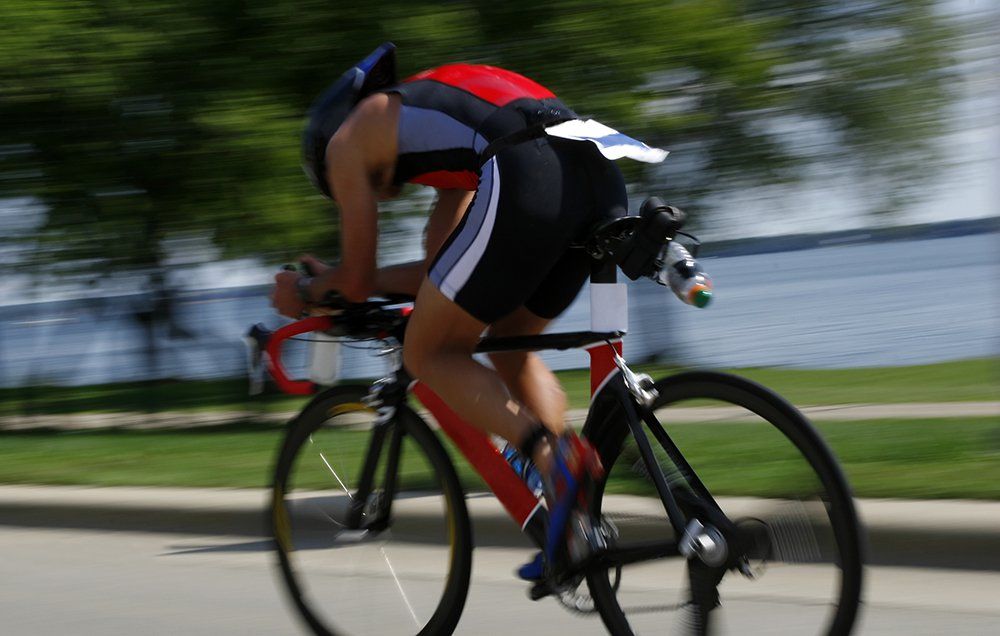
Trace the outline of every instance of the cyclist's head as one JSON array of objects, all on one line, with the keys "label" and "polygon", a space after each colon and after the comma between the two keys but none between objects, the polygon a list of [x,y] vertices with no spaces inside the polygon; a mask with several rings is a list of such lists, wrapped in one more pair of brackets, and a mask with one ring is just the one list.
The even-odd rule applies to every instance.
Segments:
[{"label": "cyclist's head", "polygon": [[312,183],[326,196],[331,196],[325,173],[325,152],[331,138],[347,117],[351,109],[366,96],[396,83],[395,46],[387,41],[345,73],[315,100],[308,113],[308,123],[303,135],[303,168]]}]

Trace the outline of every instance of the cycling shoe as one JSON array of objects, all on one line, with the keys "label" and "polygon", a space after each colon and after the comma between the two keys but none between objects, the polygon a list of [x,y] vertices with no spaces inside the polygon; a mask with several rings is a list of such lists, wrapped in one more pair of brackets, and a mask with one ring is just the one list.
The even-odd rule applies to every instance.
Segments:
[{"label": "cycling shoe", "polygon": [[543,552],[539,551],[531,561],[521,566],[517,569],[517,576],[523,580],[531,582],[539,581],[543,579],[545,573]]},{"label": "cycling shoe", "polygon": [[595,535],[591,518],[587,510],[593,484],[603,476],[603,468],[597,453],[589,443],[571,432],[557,439],[553,446],[553,469],[545,480],[545,497],[549,512],[549,523],[544,552],[544,562],[551,568],[554,564],[571,565],[581,562],[593,552]]}]

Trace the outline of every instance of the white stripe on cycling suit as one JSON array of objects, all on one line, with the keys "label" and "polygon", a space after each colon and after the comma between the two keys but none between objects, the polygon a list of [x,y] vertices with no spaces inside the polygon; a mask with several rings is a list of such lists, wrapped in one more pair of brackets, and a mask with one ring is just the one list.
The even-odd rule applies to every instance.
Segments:
[{"label": "white stripe on cycling suit", "polygon": [[462,230],[434,266],[430,276],[431,280],[449,299],[454,300],[457,294],[470,278],[473,271],[485,251],[495,223],[500,189],[499,174],[495,158],[491,158],[481,169],[481,175],[476,196]]}]

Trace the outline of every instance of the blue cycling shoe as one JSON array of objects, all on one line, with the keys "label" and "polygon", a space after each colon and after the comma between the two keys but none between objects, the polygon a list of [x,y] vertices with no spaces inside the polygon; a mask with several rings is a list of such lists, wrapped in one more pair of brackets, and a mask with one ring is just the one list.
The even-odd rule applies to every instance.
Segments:
[{"label": "blue cycling shoe", "polygon": [[539,581],[546,577],[546,565],[575,563],[584,559],[591,551],[593,528],[586,513],[588,488],[584,487],[603,475],[603,468],[596,452],[589,443],[571,432],[561,437],[553,443],[553,471],[544,481],[544,494],[549,513],[549,520],[545,549],[536,555],[532,561],[520,567],[517,572],[520,578],[530,581]]},{"label": "blue cycling shoe", "polygon": [[517,576],[523,580],[531,582],[541,581],[544,577],[544,555],[540,550],[535,556],[533,560],[521,566],[517,570]]}]

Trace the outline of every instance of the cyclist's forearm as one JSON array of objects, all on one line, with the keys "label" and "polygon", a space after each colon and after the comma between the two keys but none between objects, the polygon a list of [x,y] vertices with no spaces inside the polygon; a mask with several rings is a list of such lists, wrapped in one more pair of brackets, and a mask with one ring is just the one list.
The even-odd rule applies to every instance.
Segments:
[{"label": "cyclist's forearm", "polygon": [[474,193],[462,190],[440,190],[428,222],[425,238],[426,259],[378,269],[375,275],[375,287],[379,292],[405,294],[416,296],[422,282],[428,271],[429,267],[441,246],[459,223],[463,212],[468,208]]},{"label": "cyclist's forearm", "polygon": [[415,296],[426,273],[426,262],[422,260],[377,269],[375,276],[376,289],[384,293],[395,293]]}]

